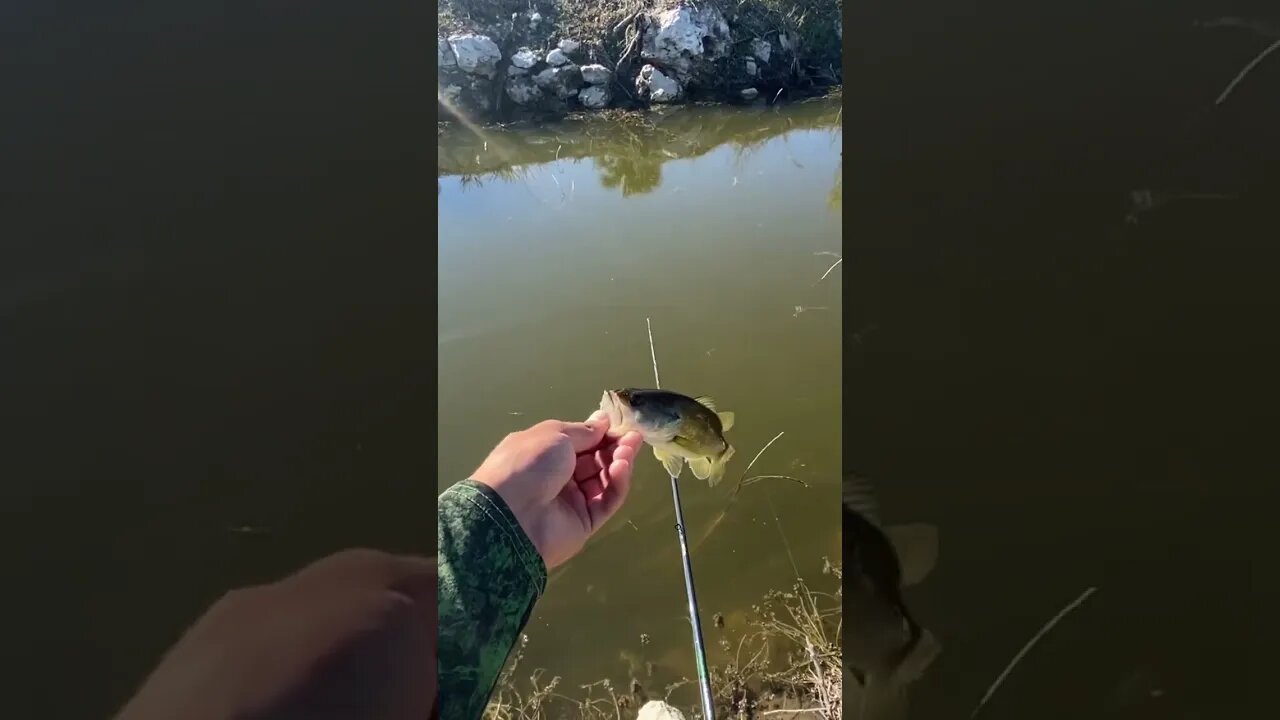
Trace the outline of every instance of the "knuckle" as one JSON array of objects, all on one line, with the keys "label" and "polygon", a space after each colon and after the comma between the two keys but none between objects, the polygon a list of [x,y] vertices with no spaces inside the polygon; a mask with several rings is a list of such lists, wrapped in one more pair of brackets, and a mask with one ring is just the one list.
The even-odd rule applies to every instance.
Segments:
[{"label": "knuckle", "polygon": [[533,429],[536,429],[542,432],[558,432],[561,424],[555,420],[548,419],[540,422],[533,426]]}]

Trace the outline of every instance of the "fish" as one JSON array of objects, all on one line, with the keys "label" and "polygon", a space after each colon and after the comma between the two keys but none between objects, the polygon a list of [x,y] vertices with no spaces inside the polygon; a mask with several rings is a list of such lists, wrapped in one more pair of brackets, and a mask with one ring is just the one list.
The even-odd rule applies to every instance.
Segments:
[{"label": "fish", "polygon": [[842,490],[843,529],[842,533],[844,613],[842,661],[847,678],[846,687],[862,695],[854,705],[862,711],[851,716],[877,720],[905,713],[905,688],[922,674],[941,651],[941,645],[933,634],[919,624],[904,601],[903,588],[920,582],[932,571],[938,556],[938,534],[935,526],[921,523],[883,527],[871,481],[855,475],[844,475]]},{"label": "fish", "polygon": [[619,436],[633,430],[639,432],[670,476],[678,478],[686,461],[694,475],[713,487],[723,478],[726,467],[736,450],[723,435],[734,426],[734,412],[717,410],[715,401],[708,396],[691,397],[665,390],[630,388],[604,391],[599,408],[609,416],[611,436]]}]

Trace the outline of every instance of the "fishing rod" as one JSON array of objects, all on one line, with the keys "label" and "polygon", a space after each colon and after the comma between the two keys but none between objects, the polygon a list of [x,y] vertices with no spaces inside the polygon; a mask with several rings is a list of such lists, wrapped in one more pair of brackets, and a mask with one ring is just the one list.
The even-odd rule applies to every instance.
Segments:
[{"label": "fishing rod", "polygon": [[[705,720],[714,720],[715,716],[709,673],[706,661],[706,655],[694,583],[692,564],[688,546],[678,481],[679,472],[673,474],[669,473],[676,519],[676,527],[682,559],[687,601],[693,636],[700,695]],[[650,318],[646,318],[646,323],[655,379],[655,387],[661,388],[659,378],[651,327]]]},{"label": "fishing rod", "polygon": [[692,627],[699,684],[704,717],[708,720],[714,720],[714,705],[712,697],[709,674],[707,667],[705,650],[694,583],[692,566],[684,523],[677,475],[670,475],[672,494],[676,517],[676,525],[683,565],[686,593]]}]

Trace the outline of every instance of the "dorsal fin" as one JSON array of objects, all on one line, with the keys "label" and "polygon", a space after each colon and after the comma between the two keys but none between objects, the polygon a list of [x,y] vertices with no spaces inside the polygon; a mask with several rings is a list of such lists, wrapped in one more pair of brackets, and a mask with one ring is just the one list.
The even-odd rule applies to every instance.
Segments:
[{"label": "dorsal fin", "polygon": [[694,398],[696,402],[706,407],[714,412],[717,408],[714,400],[708,396],[699,396]]}]

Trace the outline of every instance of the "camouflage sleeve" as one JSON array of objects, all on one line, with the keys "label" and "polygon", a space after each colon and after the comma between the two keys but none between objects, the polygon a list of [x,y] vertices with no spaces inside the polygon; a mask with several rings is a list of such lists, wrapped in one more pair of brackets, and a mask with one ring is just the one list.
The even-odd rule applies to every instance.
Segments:
[{"label": "camouflage sleeve", "polygon": [[441,720],[474,720],[481,717],[497,679],[546,582],[546,568],[537,551],[502,499],[489,487],[468,479],[449,487],[438,499],[439,623],[438,668]]}]

